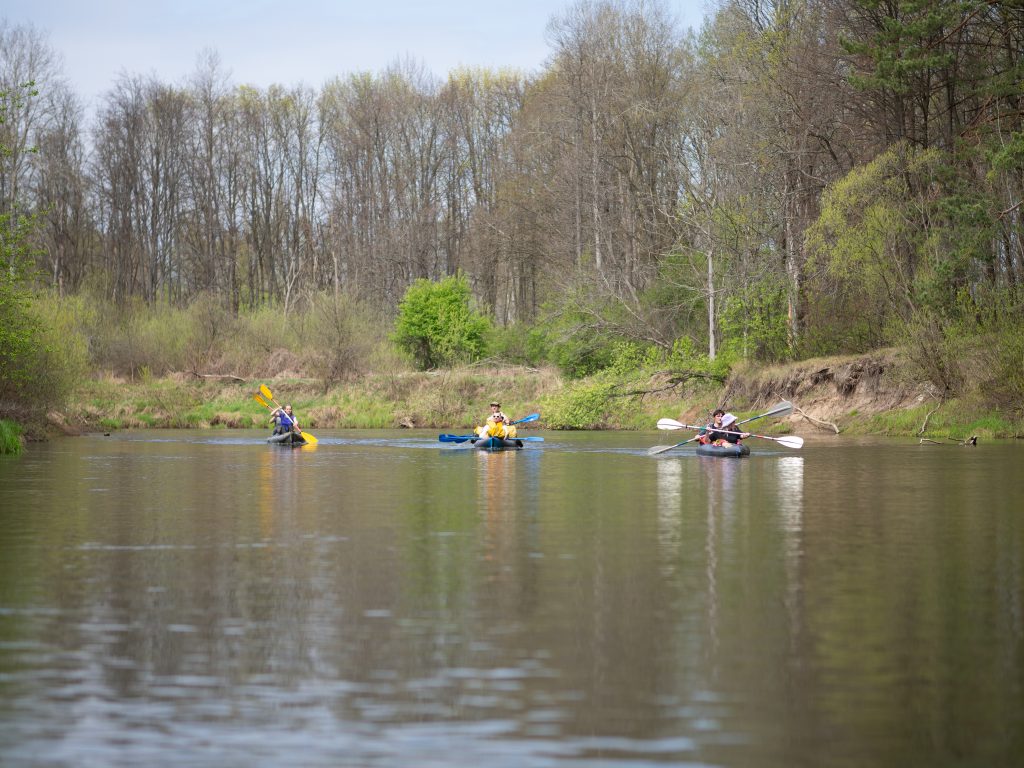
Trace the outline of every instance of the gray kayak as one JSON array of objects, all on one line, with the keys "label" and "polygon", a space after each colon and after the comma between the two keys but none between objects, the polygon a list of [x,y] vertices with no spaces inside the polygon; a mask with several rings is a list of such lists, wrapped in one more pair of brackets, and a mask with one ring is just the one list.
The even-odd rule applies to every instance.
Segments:
[{"label": "gray kayak", "polygon": [[267,438],[267,442],[273,444],[291,446],[299,446],[307,444],[307,442],[300,433],[290,432],[283,432],[283,433],[271,436]]},{"label": "gray kayak", "polygon": [[714,457],[733,458],[748,456],[751,452],[747,446],[740,444],[729,444],[721,446],[709,445],[702,444],[697,446],[696,451],[697,455]]}]

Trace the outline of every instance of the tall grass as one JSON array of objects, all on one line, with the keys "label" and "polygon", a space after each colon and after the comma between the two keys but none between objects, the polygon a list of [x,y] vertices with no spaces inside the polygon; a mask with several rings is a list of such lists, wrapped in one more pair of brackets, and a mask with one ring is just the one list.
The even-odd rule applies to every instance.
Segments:
[{"label": "tall grass", "polygon": [[21,453],[23,446],[21,438],[21,429],[16,423],[9,421],[0,419],[0,454],[16,455]]}]

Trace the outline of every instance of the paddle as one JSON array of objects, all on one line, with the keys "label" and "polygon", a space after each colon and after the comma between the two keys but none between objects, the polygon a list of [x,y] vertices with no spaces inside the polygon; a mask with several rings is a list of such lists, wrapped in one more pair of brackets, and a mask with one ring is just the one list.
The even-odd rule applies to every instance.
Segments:
[{"label": "paddle", "polygon": [[[272,414],[275,412],[275,408],[265,401],[258,393],[257,393],[253,395],[254,400],[270,410]],[[308,433],[305,437],[309,437]]]},{"label": "paddle", "polygon": [[[441,434],[438,441],[445,442],[461,443],[468,441],[474,441],[479,438],[479,435],[459,435]],[[537,421],[540,417],[540,413],[533,413],[510,423],[509,426],[516,424]],[[543,441],[543,437],[517,437],[510,439],[515,439],[527,441],[534,441],[536,442]]]},{"label": "paddle", "polygon": [[[310,433],[302,430],[292,416],[293,424],[301,436],[310,444],[316,444],[319,440]],[[261,384],[260,390],[264,396],[272,402],[278,408],[282,408],[274,399],[272,392],[265,385]],[[254,395],[259,402],[263,400]],[[266,402],[262,402],[269,408]]]},{"label": "paddle", "polygon": [[[475,441],[481,438],[477,435],[462,435],[440,434],[438,438],[440,442],[461,443],[468,441]],[[511,441],[518,440],[518,441],[541,442],[545,439],[540,436],[518,436],[513,438],[505,438]]]},{"label": "paddle", "polygon": [[[752,437],[766,439],[775,441],[787,447],[798,449],[802,447],[804,442],[803,438],[796,436],[791,436],[775,437],[750,433],[745,433]],[[689,429],[701,429],[701,427],[681,423],[672,419],[664,418],[659,420],[657,428],[670,430],[686,428]],[[742,432],[718,429],[714,431],[724,434],[743,434]]]},{"label": "paddle", "polygon": [[[766,412],[743,420],[735,423],[739,425],[762,418],[773,416],[781,416],[791,413],[793,409],[792,403],[787,401],[781,401]],[[699,439],[699,435],[690,439],[673,445],[665,446],[655,446],[648,450],[648,455],[657,455],[668,451]],[[659,421],[659,429],[661,423],[664,419]]]}]

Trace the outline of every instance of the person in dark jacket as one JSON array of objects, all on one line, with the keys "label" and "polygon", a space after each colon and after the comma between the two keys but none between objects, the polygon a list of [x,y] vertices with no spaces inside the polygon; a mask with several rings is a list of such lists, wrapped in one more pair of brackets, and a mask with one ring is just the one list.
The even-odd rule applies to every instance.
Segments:
[{"label": "person in dark jacket", "polygon": [[735,427],[736,417],[730,413],[726,413],[721,409],[716,409],[712,415],[712,421],[700,431],[699,443],[720,446],[728,444],[738,444],[741,439],[748,437],[750,433],[739,433]]}]

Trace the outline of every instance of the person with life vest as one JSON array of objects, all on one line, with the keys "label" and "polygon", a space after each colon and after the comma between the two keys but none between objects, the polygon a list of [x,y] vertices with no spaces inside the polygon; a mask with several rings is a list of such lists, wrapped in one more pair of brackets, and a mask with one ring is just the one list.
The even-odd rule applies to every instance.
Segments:
[{"label": "person with life vest", "polygon": [[300,431],[297,420],[294,415],[291,404],[287,404],[282,408],[276,408],[272,413],[272,422],[274,425],[273,435],[279,435],[288,432],[296,432]]},{"label": "person with life vest", "polygon": [[739,433],[735,428],[736,417],[732,413],[727,413],[720,409],[716,409],[712,415],[712,421],[700,431],[698,440],[701,444],[720,446],[728,444],[739,444],[740,440],[749,437],[750,433]]},{"label": "person with life vest", "polygon": [[500,403],[493,400],[490,404],[491,412],[488,416],[484,426],[475,428],[476,433],[480,438],[489,437],[496,437],[506,439],[516,438],[517,430],[516,426],[512,424],[508,416],[502,412]]}]

